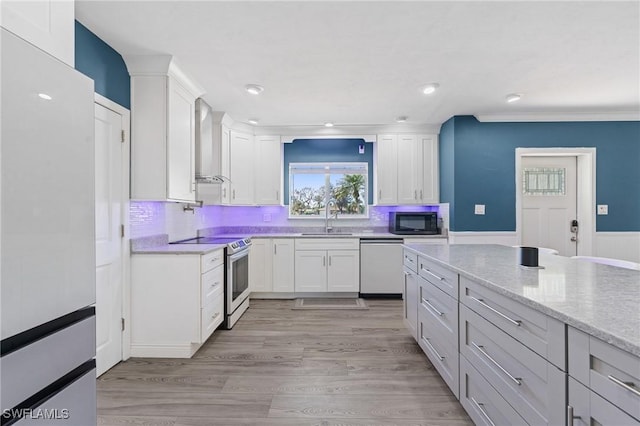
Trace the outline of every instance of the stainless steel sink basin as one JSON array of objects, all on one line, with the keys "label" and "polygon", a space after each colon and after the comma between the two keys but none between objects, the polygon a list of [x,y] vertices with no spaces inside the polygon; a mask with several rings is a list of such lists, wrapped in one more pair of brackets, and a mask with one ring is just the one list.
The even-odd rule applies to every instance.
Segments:
[{"label": "stainless steel sink basin", "polygon": [[334,236],[349,236],[353,234],[349,233],[340,233],[342,232],[334,233],[324,233],[320,232],[322,233],[302,233],[299,235],[304,236],[325,236],[329,237]]}]

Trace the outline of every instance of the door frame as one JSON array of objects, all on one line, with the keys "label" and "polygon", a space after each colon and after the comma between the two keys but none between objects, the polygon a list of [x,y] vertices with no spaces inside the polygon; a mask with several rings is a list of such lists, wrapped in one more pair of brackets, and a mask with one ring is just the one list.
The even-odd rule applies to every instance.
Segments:
[{"label": "door frame", "polygon": [[122,175],[121,179],[122,189],[121,194],[122,194],[120,218],[121,222],[124,227],[124,235],[121,239],[122,267],[121,273],[122,291],[122,308],[121,306],[122,317],[125,322],[125,327],[122,333],[122,360],[127,360],[130,356],[131,329],[130,325],[131,311],[130,307],[131,303],[130,298],[130,250],[129,237],[130,233],[129,214],[130,184],[130,111],[124,107],[97,93],[94,93],[94,103],[111,110],[122,116],[122,124],[124,132],[124,139],[121,159],[122,169]]},{"label": "door frame", "polygon": [[577,255],[592,255],[594,251],[596,224],[596,211],[595,207],[596,197],[596,148],[515,148],[516,211],[516,236],[518,245],[522,243],[522,157],[531,156],[577,157],[577,219],[579,223],[579,242],[577,248]]}]

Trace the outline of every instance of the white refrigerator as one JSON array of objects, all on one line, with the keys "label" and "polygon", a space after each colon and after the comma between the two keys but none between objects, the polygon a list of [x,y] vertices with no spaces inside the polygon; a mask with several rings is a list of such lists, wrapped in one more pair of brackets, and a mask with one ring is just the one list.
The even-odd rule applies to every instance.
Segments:
[{"label": "white refrigerator", "polygon": [[1,166],[0,267],[1,340],[0,355],[0,421],[2,425],[90,425],[96,422],[95,332],[94,129],[94,92],[92,80],[2,28],[0,37],[1,65],[1,124],[0,157]]}]

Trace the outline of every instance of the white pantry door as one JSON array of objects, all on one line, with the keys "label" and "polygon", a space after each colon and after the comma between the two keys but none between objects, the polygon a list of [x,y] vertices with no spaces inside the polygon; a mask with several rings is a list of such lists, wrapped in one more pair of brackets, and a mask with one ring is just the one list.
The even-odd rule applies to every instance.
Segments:
[{"label": "white pantry door", "polygon": [[103,106],[95,103],[95,172],[96,222],[96,341],[97,375],[100,375],[122,360],[122,297],[123,292],[122,269],[122,242],[121,238],[122,216],[122,180],[123,176],[122,163],[122,152],[124,144],[122,142],[123,116]]},{"label": "white pantry door", "polygon": [[[522,156],[522,179],[523,187],[516,189],[522,191],[522,245],[528,246],[552,248],[559,251],[561,256],[576,256],[579,233],[573,233],[571,228],[572,222],[577,219],[577,156]],[[560,184],[564,179],[564,185]]]}]

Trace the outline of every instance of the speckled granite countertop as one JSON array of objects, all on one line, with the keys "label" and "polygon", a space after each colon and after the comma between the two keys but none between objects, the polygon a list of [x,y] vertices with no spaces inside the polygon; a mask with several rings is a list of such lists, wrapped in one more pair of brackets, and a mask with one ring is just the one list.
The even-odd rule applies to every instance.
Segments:
[{"label": "speckled granite countertop", "polygon": [[474,281],[607,342],[640,357],[640,272],[563,257],[539,253],[539,263],[545,269],[529,269],[518,266],[517,249],[498,245],[445,245],[405,244],[406,248],[425,256]]}]

